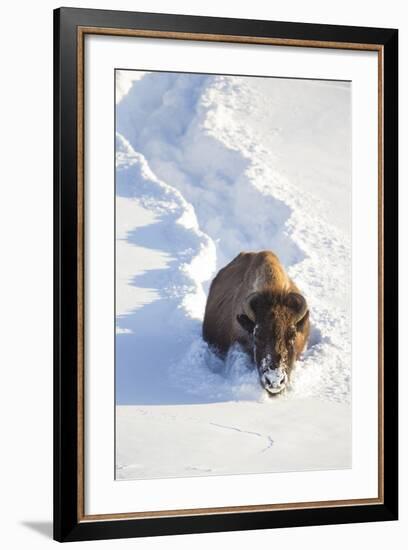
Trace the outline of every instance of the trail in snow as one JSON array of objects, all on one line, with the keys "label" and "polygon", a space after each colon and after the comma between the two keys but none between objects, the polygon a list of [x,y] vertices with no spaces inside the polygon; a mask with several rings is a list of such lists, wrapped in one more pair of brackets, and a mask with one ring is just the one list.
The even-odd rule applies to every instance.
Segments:
[{"label": "trail in snow", "polygon": [[[119,265],[130,263],[129,256],[136,255],[133,265],[116,271],[126,276],[118,281],[117,300],[133,292],[133,299],[124,300],[130,307],[118,310],[117,361],[117,403],[192,403],[265,398],[256,375],[239,349],[232,349],[225,364],[210,352],[200,336],[205,294],[212,275],[242,250],[271,249],[277,253],[293,278],[304,292],[311,307],[313,327],[309,348],[297,365],[292,390],[283,397],[310,396],[348,402],[350,394],[350,224],[343,212],[350,213],[347,138],[347,90],[343,85],[300,81],[161,73],[147,73],[133,84],[117,105],[117,221],[133,219],[133,227],[117,227]],[[134,216],[125,212],[133,207]]]}]

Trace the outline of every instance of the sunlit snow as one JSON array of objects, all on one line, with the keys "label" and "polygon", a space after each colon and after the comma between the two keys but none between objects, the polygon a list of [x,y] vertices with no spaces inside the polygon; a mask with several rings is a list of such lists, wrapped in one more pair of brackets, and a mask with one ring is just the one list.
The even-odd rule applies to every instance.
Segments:
[{"label": "sunlit snow", "polygon": [[[116,428],[116,479],[266,472],[350,467],[351,452],[351,161],[350,86],[344,83],[265,78],[117,71],[116,142]],[[308,348],[296,367],[291,388],[279,397],[267,396],[248,357],[235,346],[224,362],[213,354],[201,337],[201,325],[209,283],[217,271],[241,251],[274,250],[308,300],[313,328]]]}]

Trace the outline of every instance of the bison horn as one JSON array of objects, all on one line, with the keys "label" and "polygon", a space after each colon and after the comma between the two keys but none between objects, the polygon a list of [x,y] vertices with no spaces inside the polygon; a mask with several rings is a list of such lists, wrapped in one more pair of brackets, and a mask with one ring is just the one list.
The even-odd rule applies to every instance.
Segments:
[{"label": "bison horn", "polygon": [[249,319],[255,323],[255,313],[252,308],[251,303],[254,298],[254,297],[258,295],[258,292],[253,292],[247,296],[243,304],[243,312],[247,315]]},{"label": "bison horn", "polygon": [[303,296],[298,293],[292,292],[287,295],[286,302],[287,306],[294,311],[295,315],[295,323],[298,323],[306,314],[308,310],[307,302]]}]

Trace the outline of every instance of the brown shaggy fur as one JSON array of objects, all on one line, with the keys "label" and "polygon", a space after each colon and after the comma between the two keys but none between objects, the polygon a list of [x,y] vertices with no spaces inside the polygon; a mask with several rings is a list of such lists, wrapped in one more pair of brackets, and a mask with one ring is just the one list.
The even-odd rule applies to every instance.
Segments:
[{"label": "brown shaggy fur", "polygon": [[[241,253],[218,273],[212,282],[207,302],[203,326],[203,338],[223,356],[234,342],[239,342],[255,360],[258,366],[267,353],[272,357],[273,369],[283,361],[286,365],[286,370],[289,376],[294,362],[299,356],[305,347],[308,339],[310,327],[308,309],[299,321],[298,315],[300,307],[306,308],[305,301],[296,285],[288,276],[276,255],[270,251]],[[244,306],[247,297],[254,292],[256,293],[250,304],[254,319],[252,321],[245,315]]]}]

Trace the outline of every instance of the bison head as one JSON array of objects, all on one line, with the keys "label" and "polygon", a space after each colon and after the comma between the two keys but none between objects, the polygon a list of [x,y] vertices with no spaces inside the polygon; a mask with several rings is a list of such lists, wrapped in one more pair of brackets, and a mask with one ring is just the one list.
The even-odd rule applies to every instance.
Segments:
[{"label": "bison head", "polygon": [[243,305],[243,313],[237,316],[237,320],[240,324],[249,334],[252,342],[253,356],[262,384],[269,393],[276,394],[280,392],[285,388],[290,376],[295,361],[297,357],[297,337],[302,330],[308,317],[308,309],[306,301],[303,296],[295,292],[279,295],[268,292],[256,292],[249,295]]}]

